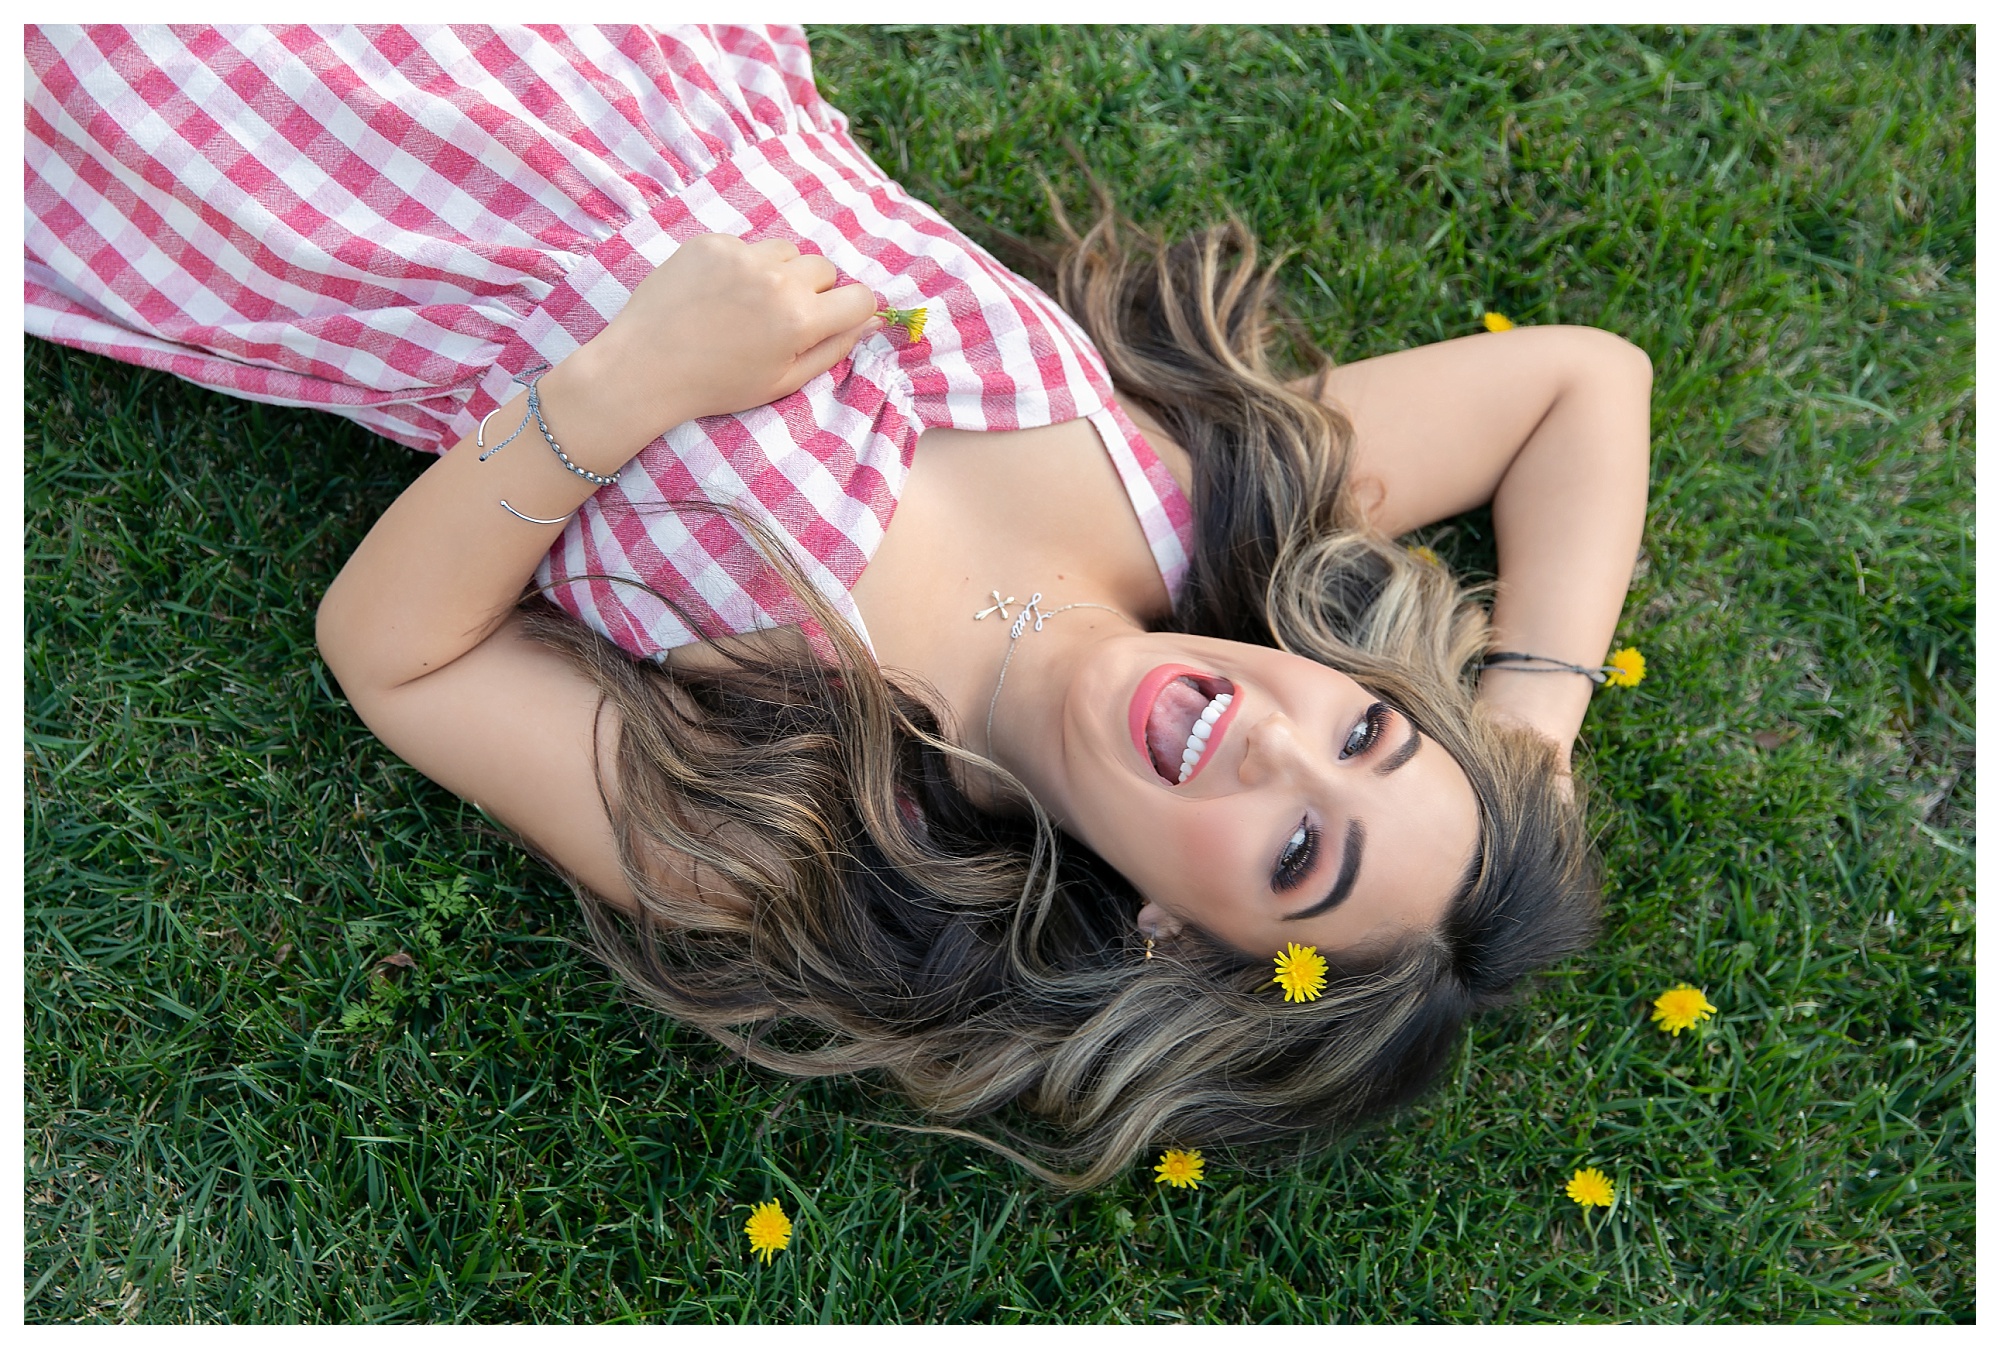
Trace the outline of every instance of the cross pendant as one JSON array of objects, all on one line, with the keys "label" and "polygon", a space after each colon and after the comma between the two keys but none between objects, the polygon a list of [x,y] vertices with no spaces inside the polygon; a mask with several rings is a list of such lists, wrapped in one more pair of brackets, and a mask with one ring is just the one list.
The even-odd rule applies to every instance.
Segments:
[{"label": "cross pendant", "polygon": [[997,589],[990,592],[995,603],[991,606],[976,613],[973,617],[974,621],[979,621],[993,614],[997,611],[1004,620],[1010,618],[1006,606],[1017,602],[1014,596],[1009,596],[1003,601]]}]

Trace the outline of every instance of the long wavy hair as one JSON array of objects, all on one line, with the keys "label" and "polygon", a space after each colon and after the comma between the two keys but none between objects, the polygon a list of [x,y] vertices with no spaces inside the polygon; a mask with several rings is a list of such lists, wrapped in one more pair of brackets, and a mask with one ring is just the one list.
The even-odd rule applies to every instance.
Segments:
[{"label": "long wavy hair", "polygon": [[1270,366],[1276,264],[1260,268],[1252,234],[1233,222],[1169,246],[1106,213],[1080,237],[1057,212],[1064,243],[1051,279],[1057,299],[1092,336],[1122,396],[1144,405],[1193,459],[1195,555],[1169,627],[1293,651],[1345,672],[1404,713],[1462,766],[1480,803],[1477,853],[1438,928],[1367,956],[1335,957],[1322,998],[1291,1004],[1274,995],[1268,959],[1251,958],[1188,928],[1154,959],[1141,959],[1133,888],[1078,841],[1060,837],[1037,806],[1011,816],[977,809],[958,785],[974,765],[1028,797],[1005,770],[946,739],[929,690],[886,675],[772,539],[759,541],[827,635],[833,659],[720,637],[723,669],[683,670],[633,659],[542,601],[530,601],[530,629],[591,676],[619,717],[613,819],[625,873],[640,902],[636,920],[585,892],[583,909],[596,953],[643,1000],[763,1066],[800,1077],[871,1072],[892,1081],[945,1133],[988,1115],[978,1137],[1058,1186],[1091,1188],[1117,1176],[1143,1149],[1327,1136],[1415,1097],[1442,1067],[1468,1017],[1511,998],[1527,974],[1586,945],[1596,930],[1598,893],[1581,815],[1558,785],[1555,750],[1529,731],[1489,721],[1474,703],[1467,670],[1489,641],[1483,611],[1447,570],[1366,529],[1346,485],[1351,429],[1341,414],[1288,388]]}]

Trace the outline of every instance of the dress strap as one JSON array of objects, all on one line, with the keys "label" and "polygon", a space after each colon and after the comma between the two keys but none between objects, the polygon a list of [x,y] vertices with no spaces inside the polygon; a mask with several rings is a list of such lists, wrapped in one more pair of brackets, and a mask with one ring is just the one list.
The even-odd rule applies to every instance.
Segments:
[{"label": "dress strap", "polygon": [[1128,495],[1170,596],[1177,600],[1184,584],[1193,548],[1193,512],[1186,497],[1160,457],[1115,399],[1107,399],[1103,408],[1088,417],[1104,443]]}]

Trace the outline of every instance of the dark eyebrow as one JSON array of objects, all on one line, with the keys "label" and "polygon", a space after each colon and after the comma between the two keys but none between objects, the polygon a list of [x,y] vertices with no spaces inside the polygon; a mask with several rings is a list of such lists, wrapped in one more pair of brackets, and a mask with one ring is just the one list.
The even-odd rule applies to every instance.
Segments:
[{"label": "dark eyebrow", "polygon": [[1391,773],[1402,767],[1417,753],[1421,745],[1421,738],[1415,723],[1411,721],[1409,736],[1405,742],[1385,758],[1374,770],[1379,775]]},{"label": "dark eyebrow", "polygon": [[1359,819],[1350,822],[1346,837],[1341,867],[1332,887],[1324,899],[1304,911],[1284,916],[1284,921],[1294,921],[1315,917],[1336,907],[1348,897],[1354,886],[1358,875],[1365,832]]}]

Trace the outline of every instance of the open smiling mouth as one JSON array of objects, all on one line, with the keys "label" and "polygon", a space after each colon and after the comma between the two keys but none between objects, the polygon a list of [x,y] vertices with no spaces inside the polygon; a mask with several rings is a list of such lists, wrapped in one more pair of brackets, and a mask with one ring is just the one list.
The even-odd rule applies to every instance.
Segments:
[{"label": "open smiling mouth", "polygon": [[1141,699],[1157,678],[1160,682],[1144,712],[1142,749],[1155,772],[1170,786],[1184,785],[1205,768],[1224,738],[1235,698],[1235,686],[1225,679],[1190,670],[1163,668],[1149,676],[1138,692]]}]

